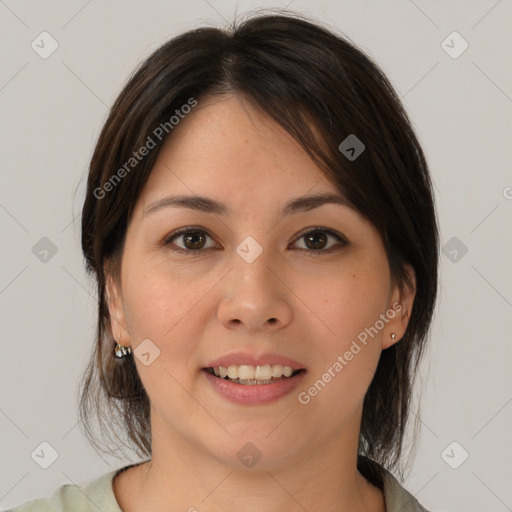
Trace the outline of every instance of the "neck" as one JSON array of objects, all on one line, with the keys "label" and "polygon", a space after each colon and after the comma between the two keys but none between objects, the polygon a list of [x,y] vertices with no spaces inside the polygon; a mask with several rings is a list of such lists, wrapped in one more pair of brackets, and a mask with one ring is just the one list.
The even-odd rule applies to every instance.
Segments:
[{"label": "neck", "polygon": [[201,446],[191,443],[175,433],[164,432],[153,415],[152,420],[152,460],[137,467],[126,484],[130,497],[120,504],[125,512],[144,509],[155,511],[177,510],[207,512],[238,512],[242,509],[246,512],[287,512],[346,511],[356,512],[371,511],[386,512],[382,492],[368,482],[357,470],[357,451],[347,448],[354,445],[353,440],[337,437],[296,451],[285,460],[263,463],[264,457],[252,468],[241,468],[239,464],[228,465],[224,459],[215,458]]}]

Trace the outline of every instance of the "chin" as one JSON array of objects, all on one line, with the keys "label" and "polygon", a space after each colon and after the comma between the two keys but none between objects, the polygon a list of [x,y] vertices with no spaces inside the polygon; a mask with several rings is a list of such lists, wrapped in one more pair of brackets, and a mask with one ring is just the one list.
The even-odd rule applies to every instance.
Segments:
[{"label": "chin", "polygon": [[[273,470],[290,466],[290,459],[297,456],[297,439],[290,435],[283,437],[283,433],[274,432],[268,435],[273,429],[265,430],[260,429],[254,429],[254,436],[247,429],[243,434],[235,435],[230,439],[225,438],[223,444],[216,442],[214,446],[206,447],[217,461],[222,464],[238,470],[242,469],[255,470]],[[275,422],[272,428],[276,427]]]}]

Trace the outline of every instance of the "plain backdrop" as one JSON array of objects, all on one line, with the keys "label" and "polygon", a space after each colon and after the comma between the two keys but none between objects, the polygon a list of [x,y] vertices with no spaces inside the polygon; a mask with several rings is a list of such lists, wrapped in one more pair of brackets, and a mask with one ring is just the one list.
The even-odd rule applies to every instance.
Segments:
[{"label": "plain backdrop", "polygon": [[[421,368],[421,434],[417,454],[404,486],[430,510],[498,512],[512,510],[511,431],[512,402],[510,341],[512,297],[511,274],[511,119],[512,4],[510,0],[455,1],[397,0],[393,1],[301,0],[274,2],[224,0],[156,1],[82,0],[45,2],[4,0],[0,2],[0,153],[1,157],[0,218],[1,239],[0,306],[2,339],[0,363],[0,506],[5,509],[37,497],[50,496],[58,486],[68,483],[84,484],[123,463],[98,456],[90,447],[77,425],[77,386],[93,341],[96,317],[94,284],[86,277],[80,247],[80,217],[87,166],[100,129],[113,102],[133,68],[168,38],[200,25],[226,26],[235,16],[258,8],[287,8],[325,22],[353,40],[381,66],[401,96],[426,153],[433,178],[441,227],[441,286],[430,347]],[[51,466],[43,470],[33,456],[47,442],[59,455]],[[42,257],[40,247],[50,251]],[[47,57],[54,44],[59,47]]]}]

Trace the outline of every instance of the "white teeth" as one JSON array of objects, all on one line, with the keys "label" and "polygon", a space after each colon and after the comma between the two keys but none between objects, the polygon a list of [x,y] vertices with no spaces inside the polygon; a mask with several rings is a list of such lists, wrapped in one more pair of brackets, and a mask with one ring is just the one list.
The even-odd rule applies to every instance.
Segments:
[{"label": "white teeth", "polygon": [[255,368],[252,366],[244,365],[240,365],[238,368],[238,378],[242,380],[251,380],[255,378]]},{"label": "white teeth", "polygon": [[283,377],[287,378],[291,376],[294,371],[292,367],[279,365],[270,365],[265,365],[260,366],[242,365],[231,365],[227,367],[222,366],[213,368],[213,371],[216,376],[222,378],[227,378],[234,380],[239,379],[242,381],[251,381],[255,380],[264,383],[270,382],[274,379],[278,379]]},{"label": "white teeth", "polygon": [[255,377],[253,377],[257,380],[268,380],[272,378],[272,367],[269,365],[266,365],[262,366],[257,366],[255,370]]},{"label": "white teeth", "polygon": [[280,377],[283,373],[283,367],[280,365],[275,365],[273,366],[272,367],[272,377]]}]

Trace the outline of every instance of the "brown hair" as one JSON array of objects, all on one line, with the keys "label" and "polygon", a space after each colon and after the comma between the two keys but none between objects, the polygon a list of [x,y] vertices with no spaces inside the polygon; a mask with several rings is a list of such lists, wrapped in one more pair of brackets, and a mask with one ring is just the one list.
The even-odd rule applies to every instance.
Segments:
[{"label": "brown hair", "polygon": [[[126,230],[135,204],[150,174],[163,141],[154,136],[155,128],[168,123],[172,115],[193,97],[197,101],[215,94],[236,93],[250,99],[294,137],[348,201],[377,228],[383,239],[393,280],[405,290],[412,285],[405,270],[407,263],[415,270],[416,294],[406,333],[401,340],[382,352],[375,374],[364,399],[360,437],[358,466],[366,477],[380,485],[379,477],[367,460],[372,459],[388,469],[401,471],[402,445],[410,408],[414,378],[428,335],[437,293],[438,232],[432,187],[424,154],[398,96],[380,68],[349,40],[299,15],[286,13],[256,15],[225,30],[205,27],[186,32],[165,43],[140,65],[117,98],[104,125],[91,160],[82,215],[82,248],[88,271],[96,279],[98,296],[97,332],[91,359],[81,381],[80,418],[92,445],[107,453],[115,453],[111,442],[102,449],[91,429],[90,412],[97,416],[104,438],[118,437],[116,430],[127,435],[130,447],[143,457],[151,454],[150,404],[131,355],[119,365],[113,354],[114,343],[109,326],[109,314],[106,302],[106,262],[113,277],[118,277]],[[112,178],[146,142],[152,137],[155,147],[129,172],[113,184]],[[366,145],[363,154],[350,161],[338,147],[352,133]]]}]

